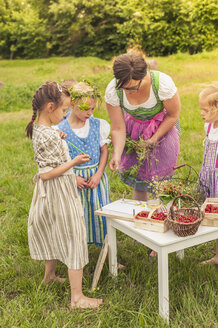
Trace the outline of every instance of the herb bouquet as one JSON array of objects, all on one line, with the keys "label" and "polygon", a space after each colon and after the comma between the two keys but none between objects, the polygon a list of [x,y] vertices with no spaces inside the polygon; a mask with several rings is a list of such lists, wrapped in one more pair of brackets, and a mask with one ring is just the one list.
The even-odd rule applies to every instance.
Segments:
[{"label": "herb bouquet", "polygon": [[136,158],[138,163],[132,166],[128,169],[123,172],[121,172],[121,174],[124,179],[128,177],[129,176],[134,177],[136,178],[140,169],[144,164],[147,159],[150,164],[152,159],[157,160],[154,154],[153,153],[154,149],[157,145],[157,143],[152,144],[150,143],[146,140],[145,141],[141,135],[138,140],[134,140],[128,135],[127,134],[126,139],[125,149],[127,155],[135,152],[137,156]]}]

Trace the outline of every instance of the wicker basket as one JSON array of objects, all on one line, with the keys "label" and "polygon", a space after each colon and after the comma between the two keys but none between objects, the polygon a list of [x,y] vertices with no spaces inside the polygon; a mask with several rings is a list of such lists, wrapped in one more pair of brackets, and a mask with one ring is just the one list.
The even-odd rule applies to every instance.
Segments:
[{"label": "wicker basket", "polygon": [[[203,218],[198,204],[191,196],[187,195],[183,195],[175,197],[168,213],[167,221],[169,226],[174,232],[177,236],[185,237],[186,236],[194,235],[197,231],[200,224]],[[178,198],[185,199],[189,199],[195,204],[197,208],[187,208],[175,209],[174,206],[175,202]],[[176,219],[182,215],[187,216],[187,217],[195,215],[195,216],[199,218],[194,222],[189,223],[177,222]]]}]

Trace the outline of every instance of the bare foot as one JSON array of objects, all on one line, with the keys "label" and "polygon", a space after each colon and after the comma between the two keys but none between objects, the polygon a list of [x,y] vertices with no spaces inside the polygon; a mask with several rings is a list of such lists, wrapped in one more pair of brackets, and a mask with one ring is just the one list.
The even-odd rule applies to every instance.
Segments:
[{"label": "bare foot", "polygon": [[57,276],[52,280],[55,281],[56,281],[62,284],[63,283],[66,281],[66,278],[62,278],[58,276]]},{"label": "bare foot", "polygon": [[52,278],[50,277],[45,277],[43,280],[44,284],[49,284],[56,281],[60,283],[64,283],[66,279],[67,278],[62,278],[58,276],[56,276]]},{"label": "bare foot", "polygon": [[71,303],[71,309],[78,308],[95,308],[99,307],[102,303],[103,301],[102,299],[90,298],[87,297],[83,295],[82,296],[77,299],[79,300],[72,300]]},{"label": "bare foot", "polygon": [[204,265],[205,264],[217,264],[218,266],[218,256],[217,258],[216,256],[208,260],[201,262],[200,264]]},{"label": "bare foot", "polygon": [[127,267],[119,263],[118,264],[118,269],[123,270]]},{"label": "bare foot", "polygon": [[156,252],[153,250],[151,250],[149,254],[149,258],[153,258],[157,256],[157,252]]}]

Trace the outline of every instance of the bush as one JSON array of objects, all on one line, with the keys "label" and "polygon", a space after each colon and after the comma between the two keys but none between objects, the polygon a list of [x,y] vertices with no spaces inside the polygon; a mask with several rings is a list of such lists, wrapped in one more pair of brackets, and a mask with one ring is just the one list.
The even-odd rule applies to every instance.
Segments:
[{"label": "bush", "polygon": [[45,21],[39,17],[38,11],[32,7],[28,1],[13,0],[3,1],[5,0],[0,0],[0,6],[2,5],[0,12],[0,54],[5,58],[33,58],[44,57],[48,54],[47,43],[49,34],[48,34],[46,26]]},{"label": "bush", "polygon": [[136,0],[91,0],[59,0],[55,1],[45,0],[0,0],[0,54],[6,58],[23,57],[27,58],[40,57],[51,55],[65,56],[69,55],[82,56],[96,56],[108,59],[120,53],[125,52],[127,47],[137,44],[151,56],[168,55],[179,51],[191,54],[212,49],[217,46],[216,27],[218,23],[218,7],[215,0],[146,0],[142,1]]}]

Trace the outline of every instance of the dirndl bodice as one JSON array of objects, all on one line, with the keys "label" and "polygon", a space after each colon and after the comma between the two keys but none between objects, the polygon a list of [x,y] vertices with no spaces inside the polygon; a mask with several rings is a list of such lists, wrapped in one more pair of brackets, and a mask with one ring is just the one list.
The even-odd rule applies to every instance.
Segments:
[{"label": "dirndl bodice", "polygon": [[[80,167],[78,168],[92,167],[98,165],[100,157],[100,120],[94,117],[90,117],[89,120],[89,132],[87,137],[83,138],[76,135],[76,134],[71,127],[68,120],[66,119],[61,122],[58,126],[60,130],[61,130],[67,134],[67,136],[65,140],[68,144],[70,157],[73,158],[81,154],[79,150],[78,149],[79,149],[85,153],[90,155],[91,159],[88,163],[81,164],[76,167]],[[72,144],[77,147],[77,149],[73,147]]]}]

